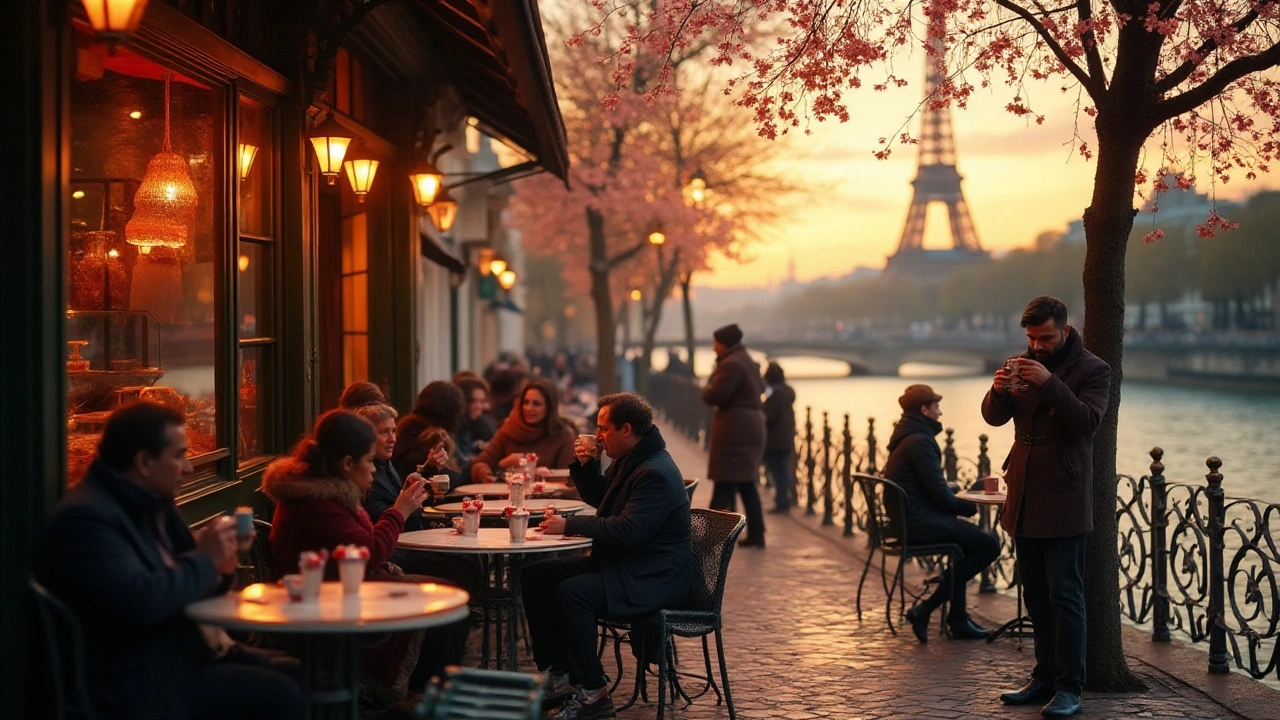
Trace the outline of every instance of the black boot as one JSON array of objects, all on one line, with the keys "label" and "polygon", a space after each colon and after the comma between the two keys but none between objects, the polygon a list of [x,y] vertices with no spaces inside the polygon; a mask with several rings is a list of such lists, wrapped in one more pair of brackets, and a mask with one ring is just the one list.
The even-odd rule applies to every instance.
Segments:
[{"label": "black boot", "polygon": [[991,635],[990,631],[978,625],[970,618],[967,616],[960,620],[950,620],[948,623],[952,639],[973,640],[979,640],[986,639]]},{"label": "black boot", "polygon": [[1027,705],[1045,702],[1053,696],[1054,692],[1053,685],[1038,678],[1033,677],[1025,686],[1018,690],[1003,693],[1000,698],[1003,703],[1009,705]]},{"label": "black boot", "polygon": [[1068,718],[1082,711],[1082,704],[1081,697],[1077,694],[1066,691],[1059,690],[1053,697],[1051,701],[1041,709],[1041,716],[1049,718]]},{"label": "black boot", "polygon": [[931,612],[918,605],[909,609],[906,614],[906,618],[911,625],[914,634],[920,643],[927,643],[928,639],[928,630]]}]

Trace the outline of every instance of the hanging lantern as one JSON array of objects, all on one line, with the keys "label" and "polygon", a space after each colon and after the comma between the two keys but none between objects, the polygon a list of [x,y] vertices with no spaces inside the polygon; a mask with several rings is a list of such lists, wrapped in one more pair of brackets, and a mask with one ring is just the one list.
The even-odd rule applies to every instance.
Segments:
[{"label": "hanging lantern", "polygon": [[242,143],[238,145],[238,166],[241,180],[247,180],[259,148],[254,145],[246,143]]},{"label": "hanging lantern", "polygon": [[664,229],[661,223],[654,223],[651,227],[648,236],[648,241],[651,245],[660,246],[664,244],[666,240],[666,237]]},{"label": "hanging lantern", "polygon": [[707,183],[704,171],[699,167],[692,176],[687,187],[689,192],[690,199],[697,205],[701,205],[706,200]]},{"label": "hanging lantern", "polygon": [[81,0],[91,26],[97,36],[110,44],[115,44],[128,38],[136,32],[148,4],[148,0]]},{"label": "hanging lantern", "polygon": [[443,173],[428,159],[423,159],[411,172],[409,176],[414,189],[415,199],[419,206],[428,207],[434,202],[441,188],[443,180]]},{"label": "hanging lantern", "polygon": [[361,204],[365,201],[365,197],[371,189],[379,164],[379,160],[375,158],[362,147],[357,147],[343,163],[344,168],[352,190]]},{"label": "hanging lantern", "polygon": [[455,222],[458,210],[458,203],[452,199],[446,187],[440,191],[433,203],[427,207],[427,211],[436,227],[442,233],[448,233]]},{"label": "hanging lantern", "polygon": [[514,287],[516,280],[516,273],[512,270],[507,269],[498,274],[498,281],[503,290],[510,290]]},{"label": "hanging lantern", "polygon": [[335,185],[344,158],[350,145],[355,138],[353,134],[337,122],[331,111],[324,120],[304,135],[312,143],[320,172],[326,179],[329,185]]},{"label": "hanging lantern", "polygon": [[498,277],[502,275],[506,270],[508,265],[506,260],[500,256],[495,256],[490,263],[490,272],[493,276]]},{"label": "hanging lantern", "polygon": [[165,85],[164,103],[165,119],[162,150],[149,161],[146,172],[134,197],[134,213],[125,228],[125,238],[128,243],[138,246],[141,253],[149,254],[152,247],[182,248],[186,243],[190,224],[194,221],[197,203],[195,188],[189,176],[187,162],[171,150],[169,127],[170,109],[170,72],[166,70],[163,74]]}]

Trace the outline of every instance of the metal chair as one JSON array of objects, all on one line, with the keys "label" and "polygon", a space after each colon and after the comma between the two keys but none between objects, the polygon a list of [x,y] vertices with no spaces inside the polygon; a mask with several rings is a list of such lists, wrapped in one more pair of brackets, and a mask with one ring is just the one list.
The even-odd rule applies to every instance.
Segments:
[{"label": "metal chair", "polygon": [[[906,494],[900,486],[889,479],[858,473],[853,477],[862,492],[868,508],[868,528],[870,551],[860,578],[856,599],[857,617],[862,620],[861,597],[864,583],[877,551],[881,553],[881,580],[886,592],[886,620],[891,633],[896,635],[892,612],[894,592],[898,592],[902,614],[906,609],[906,593],[903,566],[908,559],[945,559],[944,573],[952,573],[957,558],[963,555],[960,546],[951,543],[913,544],[909,540],[905,519]],[[891,583],[887,576],[888,555],[897,555],[898,562]],[[920,598],[912,593],[913,601]],[[944,604],[942,616],[946,615]]]},{"label": "metal chair", "polygon": [[272,528],[271,523],[256,518],[253,522],[256,533],[249,553],[255,582],[272,583],[278,580],[272,572],[272,560],[270,544],[270,536]]},{"label": "metal chair", "polygon": [[684,478],[684,485],[690,501],[692,503],[696,489],[700,482],[700,478]]},{"label": "metal chair", "polygon": [[97,717],[88,692],[85,671],[85,642],[79,622],[70,609],[33,578],[29,583],[29,588],[36,605],[46,643],[54,692],[54,718],[61,720],[68,718],[80,718],[91,720]]},{"label": "metal chair", "polygon": [[[745,518],[741,514],[695,508],[691,513],[691,539],[695,572],[691,595],[686,607],[678,609],[664,609],[631,624],[631,635],[641,632],[640,625],[645,624],[655,627],[660,646],[656,655],[658,662],[658,700],[657,717],[662,719],[666,703],[666,691],[669,685],[674,697],[678,695],[690,703],[693,699],[679,686],[679,673],[675,670],[673,637],[701,638],[706,676],[707,688],[716,692],[718,705],[722,701],[727,706],[730,720],[736,720],[727,674],[722,635],[722,604],[729,563],[738,537],[745,526]],[[619,710],[629,708],[645,690],[646,680],[645,661],[637,658],[635,688],[630,699]],[[714,634],[723,693],[714,680],[708,640]]]},{"label": "metal chair", "polygon": [[541,717],[544,676],[502,671],[451,667],[442,679],[433,680],[428,686],[414,712],[414,717],[420,720],[449,720],[469,718],[483,718],[487,720],[536,720]]}]

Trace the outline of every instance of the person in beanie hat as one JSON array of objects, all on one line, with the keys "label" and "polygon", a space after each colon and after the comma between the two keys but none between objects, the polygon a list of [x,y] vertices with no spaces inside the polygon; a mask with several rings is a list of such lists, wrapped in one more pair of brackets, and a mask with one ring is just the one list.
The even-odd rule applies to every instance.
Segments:
[{"label": "person in beanie hat", "polygon": [[795,502],[794,448],[796,429],[794,406],[796,397],[795,392],[786,382],[784,371],[778,363],[770,361],[764,374],[764,379],[767,385],[764,406],[767,436],[764,455],[764,465],[775,486],[775,505],[771,512],[786,513]]},{"label": "person in beanie hat", "polygon": [[739,544],[746,547],[764,547],[765,525],[758,484],[760,469],[766,438],[765,417],[761,398],[763,383],[758,364],[751,358],[742,342],[743,333],[735,323],[717,329],[713,334],[716,364],[702,392],[702,402],[715,408],[710,432],[708,477],[715,485],[710,504],[711,509],[734,511],[736,495],[741,494],[747,521],[747,532]]},{"label": "person in beanie hat", "polygon": [[973,523],[960,520],[957,516],[974,516],[978,509],[974,503],[957,498],[948,486],[942,466],[942,454],[935,437],[942,430],[940,402],[942,397],[925,384],[908,386],[898,401],[903,413],[895,427],[887,447],[890,453],[883,470],[884,477],[898,484],[905,494],[905,520],[908,537],[912,545],[952,543],[959,546],[963,555],[955,560],[951,573],[944,573],[933,594],[910,609],[906,615],[919,642],[927,642],[931,613],[945,602],[951,602],[946,617],[953,639],[983,639],[991,634],[969,618],[965,601],[965,589],[968,581],[995,560],[999,553],[999,545],[995,537]]}]

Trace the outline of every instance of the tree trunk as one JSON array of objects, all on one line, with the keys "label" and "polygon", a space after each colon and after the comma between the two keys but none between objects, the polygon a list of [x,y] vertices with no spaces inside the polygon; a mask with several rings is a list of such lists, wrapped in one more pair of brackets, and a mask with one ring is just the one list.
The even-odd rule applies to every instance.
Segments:
[{"label": "tree trunk", "polygon": [[692,270],[684,275],[681,282],[685,337],[685,346],[687,357],[687,372],[689,377],[696,379],[697,375],[694,363],[695,343],[695,333],[691,300],[691,284]]},{"label": "tree trunk", "polygon": [[641,353],[636,366],[636,384],[638,393],[644,395],[648,388],[648,374],[650,370],[652,357],[656,341],[656,333],[659,328],[664,309],[665,301],[670,294],[676,279],[679,260],[678,249],[669,264],[664,261],[662,247],[658,247],[658,268],[659,274],[651,307],[647,308],[641,301],[641,336],[642,344]]},{"label": "tree trunk", "polygon": [[[1108,408],[1094,437],[1093,458],[1093,498],[1094,530],[1087,539],[1085,574],[1085,594],[1088,623],[1086,689],[1115,692],[1142,690],[1144,685],[1129,670],[1123,650],[1118,580],[1116,455],[1118,414],[1121,398],[1124,321],[1125,259],[1127,244],[1136,211],[1132,204],[1139,153],[1146,134],[1135,128],[1114,129],[1117,120],[1099,116],[1098,164],[1091,204],[1084,214],[1086,249],[1083,283],[1085,301],[1084,338],[1086,347],[1112,367]],[[1107,132],[1108,119],[1113,127]]]},{"label": "tree trunk", "polygon": [[591,291],[595,311],[596,329],[598,388],[599,395],[618,392],[616,333],[609,277],[606,239],[603,214],[589,207],[586,213],[589,230]]}]

